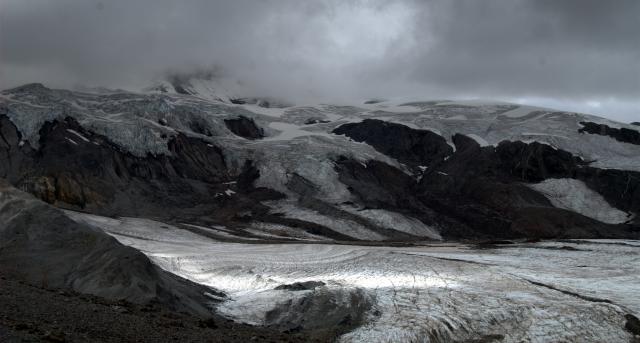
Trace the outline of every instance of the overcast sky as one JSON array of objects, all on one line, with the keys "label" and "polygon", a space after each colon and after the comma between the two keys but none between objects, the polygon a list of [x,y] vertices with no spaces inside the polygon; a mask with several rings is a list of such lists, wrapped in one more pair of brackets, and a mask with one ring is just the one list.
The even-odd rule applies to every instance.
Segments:
[{"label": "overcast sky", "polygon": [[597,114],[624,121],[640,120],[640,0],[485,0],[399,1],[377,0],[191,0],[0,0],[0,89],[30,82],[41,82],[51,87],[100,86],[140,89],[167,72],[214,66],[241,81],[255,92],[292,99],[342,100],[401,96],[428,99],[480,98],[513,101]]}]

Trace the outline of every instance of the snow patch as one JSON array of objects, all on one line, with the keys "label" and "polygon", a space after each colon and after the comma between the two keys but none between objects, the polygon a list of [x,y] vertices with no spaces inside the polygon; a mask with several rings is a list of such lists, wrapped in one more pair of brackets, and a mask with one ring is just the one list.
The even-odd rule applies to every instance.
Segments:
[{"label": "snow patch", "polygon": [[549,179],[539,183],[528,186],[538,191],[545,195],[551,202],[556,207],[570,210],[605,223],[616,224],[623,223],[631,219],[628,213],[617,209],[613,207],[598,193],[588,188],[584,182],[573,179]]}]

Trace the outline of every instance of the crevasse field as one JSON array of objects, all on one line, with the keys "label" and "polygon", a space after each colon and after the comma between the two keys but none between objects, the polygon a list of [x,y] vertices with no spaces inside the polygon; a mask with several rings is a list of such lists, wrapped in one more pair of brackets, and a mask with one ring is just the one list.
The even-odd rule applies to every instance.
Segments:
[{"label": "crevasse field", "polygon": [[[220,242],[174,226],[149,220],[129,218],[113,219],[68,211],[70,217],[106,231],[123,243],[141,250],[163,268],[188,279],[223,291],[228,295],[218,306],[219,312],[235,320],[253,324],[287,326],[291,321],[318,318],[306,313],[295,313],[297,301],[303,298],[324,300],[311,303],[335,310],[362,307],[364,324],[338,338],[343,342],[450,342],[503,336],[503,342],[628,342],[633,338],[624,328],[626,314],[640,315],[640,241],[588,240],[516,244],[484,249],[458,244],[443,243],[409,247],[360,246],[310,243],[306,244],[261,244]],[[303,281],[321,281],[324,285],[307,290],[295,291],[274,288]],[[288,315],[277,315],[277,308],[285,309]],[[321,308],[306,307],[307,311],[319,311]]]}]

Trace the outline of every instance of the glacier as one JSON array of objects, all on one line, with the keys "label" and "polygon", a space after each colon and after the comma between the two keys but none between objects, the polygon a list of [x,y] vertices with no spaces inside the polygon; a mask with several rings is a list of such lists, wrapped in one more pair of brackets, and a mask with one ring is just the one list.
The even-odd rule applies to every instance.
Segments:
[{"label": "glacier", "polygon": [[[67,210],[66,214],[75,220],[100,228],[120,241],[143,252],[164,269],[193,281],[225,292],[228,296],[217,308],[218,312],[235,320],[257,325],[278,325],[266,315],[275,308],[305,296],[318,297],[333,293],[336,307],[345,300],[344,292],[362,292],[373,305],[365,314],[364,324],[338,338],[340,342],[448,342],[500,337],[503,342],[553,342],[566,341],[595,342],[629,342],[633,335],[624,329],[626,314],[640,315],[640,240],[577,240],[514,244],[484,248],[458,243],[420,244],[402,247],[323,244],[319,241],[302,244],[254,244],[221,242],[165,223],[132,218],[106,218]],[[324,283],[320,288],[295,292],[275,288],[281,285],[317,280]]]}]

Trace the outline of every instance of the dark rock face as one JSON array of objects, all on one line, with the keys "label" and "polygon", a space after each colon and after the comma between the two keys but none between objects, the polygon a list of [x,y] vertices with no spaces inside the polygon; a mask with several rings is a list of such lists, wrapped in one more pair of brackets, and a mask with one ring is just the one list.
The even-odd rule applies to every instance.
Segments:
[{"label": "dark rock face", "polygon": [[211,131],[207,128],[207,124],[201,119],[197,120],[193,119],[189,124],[190,129],[194,132],[200,134],[205,135],[210,137],[213,135]]},{"label": "dark rock face", "polygon": [[264,134],[263,129],[259,128],[255,123],[253,119],[251,119],[241,116],[235,119],[225,119],[224,122],[228,129],[236,135],[248,139],[253,140],[263,138]]},{"label": "dark rock face", "polygon": [[172,84],[176,93],[186,95],[191,95],[191,92],[187,91],[184,87],[178,84]]},{"label": "dark rock face", "polygon": [[631,125],[633,125],[640,126],[640,122],[632,122]]},{"label": "dark rock face", "polygon": [[[640,172],[629,171],[610,169],[601,169],[589,167],[578,170],[576,178],[586,183],[592,189],[604,197],[610,204],[619,209],[636,214],[640,214]],[[636,217],[635,221],[636,225],[640,225],[640,221]]]},{"label": "dark rock face", "polygon": [[625,319],[627,320],[625,324],[625,328],[634,335],[638,336],[639,334],[640,336],[640,319],[631,314],[627,314],[626,316],[625,314]]},{"label": "dark rock face", "polygon": [[[454,176],[461,181],[487,177],[503,183],[533,183],[552,178],[571,178],[583,181],[590,188],[600,194],[613,206],[622,210],[637,213],[640,209],[640,172],[609,169],[602,169],[590,167],[588,163],[566,151],[556,149],[548,145],[537,143],[510,142],[506,141],[500,143],[495,149],[491,147],[480,148],[473,140],[461,135],[456,135],[453,140],[459,150],[452,158],[438,166],[437,170],[442,171]],[[435,169],[427,172],[425,176],[433,177]],[[514,200],[517,204],[522,201]],[[539,201],[532,203],[539,205]]]},{"label": "dark rock face", "polygon": [[[441,215],[427,206],[418,197],[417,189],[418,183],[414,179],[397,168],[375,160],[369,161],[364,164],[341,156],[335,163],[335,168],[339,175],[339,180],[346,185],[351,192],[365,208],[386,209],[409,215],[420,220],[426,224],[449,230],[460,230],[461,224],[456,221]],[[398,239],[409,239],[409,237],[394,237]],[[379,232],[384,234],[387,232]]]},{"label": "dark rock face", "polygon": [[[602,194],[607,199],[615,192],[620,196],[624,191],[623,185],[615,185],[613,179],[620,177],[606,176],[608,172],[587,166],[583,161],[566,152],[540,143],[502,142],[496,147],[481,147],[468,137],[457,135],[453,138],[458,150],[450,159],[429,169],[420,181],[420,199],[430,206],[466,224],[475,232],[485,233],[489,236],[508,238],[522,237],[545,238],[569,236],[596,237],[620,237],[639,234],[632,227],[624,225],[608,225],[566,210],[554,208],[543,195],[525,186],[526,183],[538,182],[550,178],[572,178],[583,180],[589,187]],[[637,203],[638,195],[623,195],[625,206],[617,207],[627,211]],[[629,186],[636,193],[636,181]],[[611,187],[614,191],[605,191]]]},{"label": "dark rock face", "polygon": [[[21,144],[20,134],[10,120],[3,116],[0,120],[0,178],[4,178],[12,184],[55,206],[109,216],[149,217],[172,221],[179,217],[180,221],[204,225],[217,224],[246,226],[247,221],[259,221],[287,226],[338,240],[353,240],[350,236],[341,234],[321,225],[300,220],[269,215],[269,207],[261,205],[260,201],[282,199],[285,195],[270,189],[252,186],[260,174],[251,161],[247,161],[239,174],[229,173],[221,149],[200,139],[179,134],[168,142],[169,155],[137,157],[125,152],[106,138],[86,130],[71,118],[65,120],[46,123],[40,131],[40,150],[34,150],[27,144]],[[226,193],[227,189],[236,193],[231,196]]]},{"label": "dark rock face", "polygon": [[358,197],[362,204],[366,207],[374,208],[387,207],[399,209],[412,205],[418,205],[416,199],[412,197],[412,190],[415,186],[415,180],[400,170],[385,163],[373,160],[367,161],[364,165],[357,161],[349,159],[345,157],[340,157],[336,162],[336,169],[339,174],[339,180],[346,185],[351,192]]},{"label": "dark rock face", "polygon": [[297,282],[290,284],[286,284],[275,287],[274,289],[279,290],[300,291],[309,290],[313,290],[318,287],[324,286],[325,284],[324,282],[318,281],[307,281],[305,282]]},{"label": "dark rock face", "polygon": [[596,134],[605,136],[609,136],[621,142],[633,144],[640,145],[640,132],[638,131],[625,128],[612,128],[606,125],[589,122],[581,122],[580,124],[584,126],[578,132],[585,133]]},{"label": "dark rock face", "polygon": [[36,151],[27,144],[22,144],[20,134],[7,117],[0,117],[0,177],[50,203],[63,207],[86,210],[97,214],[114,215],[148,215],[165,218],[178,214],[205,212],[227,205],[234,200],[224,196],[218,197],[213,196],[233,187],[222,183],[234,181],[238,176],[229,173],[221,150],[205,141],[180,134],[168,142],[169,155],[149,156],[140,158],[125,152],[106,138],[86,130],[71,118],[65,120],[46,123],[40,131],[40,149]]},{"label": "dark rock face", "polygon": [[75,222],[56,209],[0,181],[0,273],[46,287],[72,289],[79,292],[92,294],[111,299],[123,299],[138,303],[159,302],[173,309],[208,316],[212,314],[205,304],[212,302],[203,293],[221,294],[204,286],[194,284],[164,271],[157,267],[142,253],[132,248],[123,246],[114,239],[103,232]]},{"label": "dark rock face", "polygon": [[495,158],[498,162],[498,170],[506,175],[503,176],[513,179],[529,182],[538,182],[550,178],[570,177],[576,173],[576,170],[585,165],[582,160],[565,151],[559,150],[545,144],[536,143],[510,142],[505,141],[500,143],[495,150]]},{"label": "dark rock face", "polygon": [[306,125],[310,125],[317,124],[328,123],[331,121],[327,120],[314,118],[310,118],[303,123]]},{"label": "dark rock face", "polygon": [[353,123],[345,124],[337,128],[333,132],[334,134],[345,135],[358,142],[365,142],[384,154],[397,159],[401,162],[413,167],[424,166],[429,166],[435,163],[442,161],[453,153],[453,149],[447,144],[444,138],[430,131],[413,129],[403,125],[377,120],[368,119],[358,123]]},{"label": "dark rock face", "polygon": [[245,99],[241,98],[232,98],[230,99],[229,99],[232,104],[245,104],[248,102]]},{"label": "dark rock face", "polygon": [[[482,147],[474,140],[463,135],[455,135],[453,139],[457,150],[449,158],[432,164],[424,173],[419,182],[394,167],[375,161],[370,161],[365,164],[342,157],[336,160],[336,170],[340,176],[340,181],[348,186],[351,192],[367,207],[388,209],[411,215],[429,225],[438,227],[444,237],[449,239],[590,237],[594,238],[615,237],[640,237],[640,230],[636,224],[626,225],[609,225],[567,210],[556,208],[541,194],[525,185],[553,178],[574,178],[582,181],[616,207],[629,212],[638,213],[639,187],[640,174],[635,172],[597,169],[569,153],[544,144],[505,141],[495,147]],[[391,142],[403,140],[392,136],[387,138]]]},{"label": "dark rock face", "polygon": [[228,100],[234,104],[250,104],[265,108],[284,108],[293,106],[293,105],[284,101],[278,99],[272,98],[256,98],[249,97],[245,98],[232,98]]},{"label": "dark rock face", "polygon": [[266,314],[265,319],[266,326],[279,328],[288,332],[295,332],[305,330],[321,329],[328,330],[332,337],[336,337],[353,329],[361,324],[365,318],[365,314],[371,307],[371,300],[361,289],[349,290],[329,290],[321,288],[298,299],[292,299],[282,303]]}]

